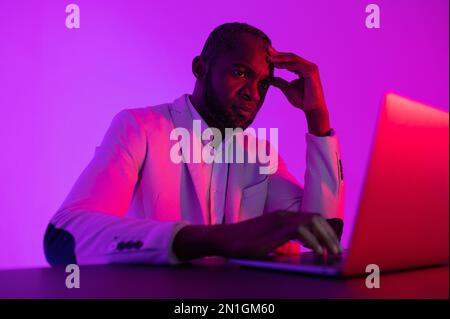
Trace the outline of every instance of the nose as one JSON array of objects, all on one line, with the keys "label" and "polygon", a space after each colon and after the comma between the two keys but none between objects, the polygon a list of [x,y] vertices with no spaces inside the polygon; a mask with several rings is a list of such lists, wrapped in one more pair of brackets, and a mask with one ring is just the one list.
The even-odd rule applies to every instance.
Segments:
[{"label": "nose", "polygon": [[256,81],[251,81],[253,82],[249,82],[243,89],[242,94],[243,99],[250,102],[255,102],[253,103],[258,104],[260,99],[260,93],[259,95],[258,85]]}]

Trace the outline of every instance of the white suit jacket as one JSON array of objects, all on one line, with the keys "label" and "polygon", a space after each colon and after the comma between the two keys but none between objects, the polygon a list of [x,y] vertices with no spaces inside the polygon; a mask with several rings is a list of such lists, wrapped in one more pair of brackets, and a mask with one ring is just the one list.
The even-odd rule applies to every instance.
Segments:
[{"label": "white suit jacket", "polygon": [[[112,263],[178,263],[172,252],[172,242],[178,230],[188,224],[211,224],[206,207],[207,188],[200,164],[190,163],[174,164],[169,155],[174,142],[169,137],[172,130],[178,126],[192,131],[192,116],[189,112],[185,94],[173,102],[152,107],[125,109],[115,116],[101,144],[96,148],[94,157],[82,173],[61,206],[52,218],[45,234],[44,247],[47,260],[51,265],[72,263],[85,264]],[[306,134],[306,168],[304,188],[291,175],[279,156],[277,172],[270,175],[259,174],[259,163],[235,163],[229,164],[225,209],[225,223],[233,223],[279,210],[300,211],[321,213],[327,218],[343,218],[344,187],[338,140],[333,132],[332,136],[320,137]]]}]

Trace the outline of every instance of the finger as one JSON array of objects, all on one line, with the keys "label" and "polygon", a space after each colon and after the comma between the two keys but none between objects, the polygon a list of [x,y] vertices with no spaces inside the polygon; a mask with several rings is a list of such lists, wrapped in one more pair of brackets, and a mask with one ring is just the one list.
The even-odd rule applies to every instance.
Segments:
[{"label": "finger", "polygon": [[277,50],[276,49],[272,47],[268,47],[267,50],[268,54],[271,55],[277,55],[279,54]]},{"label": "finger", "polygon": [[336,245],[339,251],[340,252],[342,253],[343,252],[343,248],[340,243],[339,239],[334,230],[327,221],[323,218],[321,218],[320,221],[322,223],[323,227],[327,232],[331,238],[332,238]]},{"label": "finger", "polygon": [[309,66],[302,64],[298,62],[273,62],[274,67],[280,69],[285,69],[305,78],[307,78],[311,77],[311,70]]},{"label": "finger", "polygon": [[318,238],[322,243],[326,245],[327,249],[331,251],[335,254],[339,253],[339,247],[334,239],[332,235],[330,235],[324,227],[320,220],[323,217],[315,216],[312,219],[312,223],[314,231],[314,233],[316,233]]},{"label": "finger", "polygon": [[289,54],[279,54],[275,55],[269,55],[267,58],[267,59],[270,63],[279,62],[304,62],[302,59],[297,56]]},{"label": "finger", "polygon": [[289,52],[280,52],[273,48],[269,48],[268,50],[269,56],[267,57],[268,61],[272,63],[275,62],[283,63],[292,62],[297,62],[303,64],[307,66],[312,70],[316,68],[316,65],[312,62],[299,56],[296,54]]},{"label": "finger", "polygon": [[291,59],[302,59],[302,58],[295,54],[290,52],[285,52],[277,51],[277,50],[273,48],[270,48],[268,49],[269,57],[283,57]]},{"label": "finger", "polygon": [[311,67],[313,67],[315,64],[303,58],[292,53],[277,53],[268,56],[267,59],[270,63],[280,62],[295,62],[307,65]]},{"label": "finger", "polygon": [[332,237],[324,227],[321,221],[322,217],[320,216],[314,216],[311,221],[312,225],[312,230],[322,244],[326,246],[328,250],[333,252],[334,253],[338,253],[338,247]]},{"label": "finger", "polygon": [[322,246],[321,245],[315,236],[306,228],[302,226],[298,227],[299,239],[306,245],[307,245],[313,249],[316,253],[321,255],[323,252]]}]

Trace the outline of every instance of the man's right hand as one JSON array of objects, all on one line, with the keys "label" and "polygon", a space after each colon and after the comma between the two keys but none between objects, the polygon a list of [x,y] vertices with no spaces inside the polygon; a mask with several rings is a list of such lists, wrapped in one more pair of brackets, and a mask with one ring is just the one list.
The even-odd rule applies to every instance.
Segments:
[{"label": "man's right hand", "polygon": [[234,224],[229,225],[222,235],[224,240],[225,252],[226,257],[256,257],[265,256],[281,245],[291,240],[298,240],[315,251],[317,254],[322,254],[324,246],[330,252],[337,254],[342,252],[342,248],[334,231],[323,217],[319,214],[288,212],[279,211]]},{"label": "man's right hand", "polygon": [[298,240],[319,254],[323,254],[323,248],[332,253],[337,254],[343,251],[335,232],[323,217],[319,214],[279,211],[233,224],[224,224],[209,226],[186,226],[179,231],[174,240],[173,249],[176,256],[183,260],[215,255],[233,258],[249,258],[266,256],[276,248],[291,240]]}]

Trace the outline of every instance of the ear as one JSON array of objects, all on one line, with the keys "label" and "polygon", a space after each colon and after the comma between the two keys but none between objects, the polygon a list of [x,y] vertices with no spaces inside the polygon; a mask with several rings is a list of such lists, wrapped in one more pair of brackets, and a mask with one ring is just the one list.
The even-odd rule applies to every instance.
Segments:
[{"label": "ear", "polygon": [[201,81],[204,80],[206,73],[206,64],[202,57],[201,56],[197,56],[193,59],[192,66],[192,71],[194,75],[197,79]]}]

